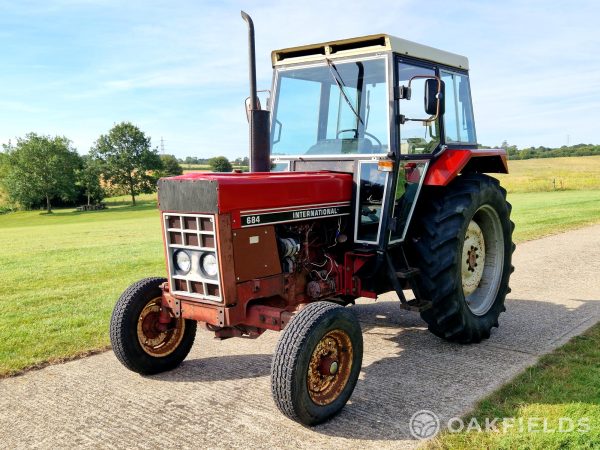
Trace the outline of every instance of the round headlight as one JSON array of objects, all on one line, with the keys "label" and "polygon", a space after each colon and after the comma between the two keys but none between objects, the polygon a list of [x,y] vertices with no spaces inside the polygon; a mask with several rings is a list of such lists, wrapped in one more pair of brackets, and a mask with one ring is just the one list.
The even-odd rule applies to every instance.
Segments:
[{"label": "round headlight", "polygon": [[186,251],[182,250],[178,250],[174,255],[174,259],[175,267],[178,271],[184,272],[186,275],[190,270],[192,265],[190,255]]},{"label": "round headlight", "polygon": [[208,253],[203,256],[201,260],[201,266],[203,271],[207,276],[211,277],[215,277],[218,272],[218,266],[216,256],[212,253]]}]

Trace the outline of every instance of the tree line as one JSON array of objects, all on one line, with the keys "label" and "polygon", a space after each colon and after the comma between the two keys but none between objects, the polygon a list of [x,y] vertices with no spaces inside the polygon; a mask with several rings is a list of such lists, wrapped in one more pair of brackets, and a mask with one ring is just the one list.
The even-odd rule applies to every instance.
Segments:
[{"label": "tree line", "polygon": [[[134,206],[139,194],[155,192],[158,177],[181,175],[183,170],[177,158],[172,155],[159,155],[158,149],[152,147],[150,138],[136,126],[129,122],[123,122],[116,125],[106,134],[101,135],[86,155],[80,156],[69,139],[63,136],[52,137],[30,133],[5,145],[0,153],[0,186],[6,193],[11,203],[27,209],[43,207],[50,213],[55,205],[73,204],[85,202],[89,205],[101,202],[106,195],[129,195]],[[218,157],[206,161],[220,171],[231,171],[231,165],[225,157]],[[223,158],[229,166],[223,165]]]},{"label": "tree line", "polygon": [[[179,163],[187,165],[208,165],[212,168],[215,164],[215,158],[201,158],[191,156],[187,156],[189,157],[177,159]],[[216,158],[221,158],[228,161],[232,166],[245,167],[249,166],[249,157],[239,157],[231,161],[225,157],[221,156]]]},{"label": "tree line", "polygon": [[503,141],[500,147],[506,150],[510,159],[524,159],[543,158],[566,157],[591,156],[600,155],[600,145],[584,144],[578,144],[570,146],[565,145],[557,148],[546,147],[542,146],[536,147],[529,147],[521,149],[518,149],[516,145],[509,145],[507,141]]}]

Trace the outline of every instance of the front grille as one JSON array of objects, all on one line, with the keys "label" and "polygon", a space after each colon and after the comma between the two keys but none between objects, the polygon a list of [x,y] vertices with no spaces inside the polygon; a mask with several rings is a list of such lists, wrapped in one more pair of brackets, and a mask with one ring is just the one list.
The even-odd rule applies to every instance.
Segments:
[{"label": "front grille", "polygon": [[[212,277],[206,274],[201,266],[201,261],[206,255],[211,253],[215,255],[218,268],[219,258],[215,228],[214,216],[199,214],[179,214],[165,213],[163,217],[167,252],[170,288],[172,293],[195,298],[221,302],[220,275],[218,269],[216,276]],[[185,251],[191,258],[191,267],[189,272],[185,273],[177,267],[174,257],[178,251]]]}]

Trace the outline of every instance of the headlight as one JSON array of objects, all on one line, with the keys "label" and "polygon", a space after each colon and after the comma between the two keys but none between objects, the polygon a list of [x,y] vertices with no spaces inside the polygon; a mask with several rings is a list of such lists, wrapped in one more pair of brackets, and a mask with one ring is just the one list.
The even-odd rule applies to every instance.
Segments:
[{"label": "headlight", "polygon": [[191,260],[190,256],[186,251],[182,250],[177,250],[174,255],[174,262],[176,270],[180,271],[186,274],[190,271],[191,267]]},{"label": "headlight", "polygon": [[217,276],[218,270],[217,258],[216,258],[215,254],[211,253],[206,253],[201,259],[201,267],[203,271],[207,276],[213,278]]}]

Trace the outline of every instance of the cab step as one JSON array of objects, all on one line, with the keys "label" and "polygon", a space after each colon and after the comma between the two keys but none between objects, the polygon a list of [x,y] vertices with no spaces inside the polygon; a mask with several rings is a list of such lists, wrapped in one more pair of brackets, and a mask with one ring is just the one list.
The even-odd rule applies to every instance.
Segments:
[{"label": "cab step", "polygon": [[405,303],[401,302],[400,307],[402,309],[417,312],[422,312],[427,310],[432,307],[432,301],[414,299],[405,302]]},{"label": "cab step", "polygon": [[[420,273],[419,268],[408,267],[400,271],[396,270],[389,254],[386,254],[386,258],[388,267],[388,273],[397,294],[400,300],[400,308],[406,310],[420,312],[426,311],[432,307],[431,301],[422,298],[416,280]],[[408,284],[413,292],[415,299],[409,301],[405,298],[401,281],[407,282],[403,284]]]},{"label": "cab step", "polygon": [[401,271],[396,272],[396,275],[399,279],[404,280],[410,280],[414,278],[416,276],[420,274],[420,270],[416,268],[408,268],[408,269]]}]

